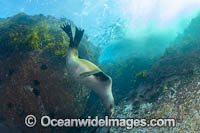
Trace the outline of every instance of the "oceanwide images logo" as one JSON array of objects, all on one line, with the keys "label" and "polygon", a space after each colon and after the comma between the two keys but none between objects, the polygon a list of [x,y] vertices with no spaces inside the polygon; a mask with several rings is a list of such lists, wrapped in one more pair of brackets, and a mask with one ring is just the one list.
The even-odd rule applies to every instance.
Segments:
[{"label": "oceanwide images logo", "polygon": [[33,115],[28,115],[27,117],[26,115],[25,122],[26,126],[29,127],[34,127],[36,125],[37,121],[35,116]]},{"label": "oceanwide images logo", "polygon": [[[91,116],[87,116],[89,117],[85,119],[52,119],[48,116],[43,116],[42,118],[41,116],[40,122],[41,126],[46,127],[120,127],[128,129],[132,129],[135,127],[150,127],[148,126],[155,127],[175,127],[175,119],[152,119],[149,121],[148,121],[145,119],[135,119],[129,118],[131,119],[115,118],[110,118],[107,116],[106,115],[104,119],[97,117],[93,118]],[[25,119],[25,123],[27,127],[33,127],[36,125],[37,121],[35,116],[33,115],[28,115]]]}]

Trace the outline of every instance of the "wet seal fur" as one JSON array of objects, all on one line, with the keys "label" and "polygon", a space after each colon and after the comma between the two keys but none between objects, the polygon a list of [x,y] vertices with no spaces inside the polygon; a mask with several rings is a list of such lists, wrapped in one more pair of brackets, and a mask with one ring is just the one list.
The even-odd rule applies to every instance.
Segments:
[{"label": "wet seal fur", "polygon": [[83,84],[90,89],[91,89],[98,95],[102,102],[104,106],[105,110],[105,115],[111,116],[114,112],[114,100],[112,92],[112,79],[99,68],[99,67],[85,59],[80,59],[78,56],[78,47],[84,33],[84,30],[78,29],[80,28],[75,27],[75,34],[73,38],[72,28],[73,28],[70,24],[66,24],[60,27],[63,29],[63,30],[68,36],[70,40],[69,45],[69,49],[67,53],[66,60],[66,65],[69,73],[75,80],[76,81]]}]

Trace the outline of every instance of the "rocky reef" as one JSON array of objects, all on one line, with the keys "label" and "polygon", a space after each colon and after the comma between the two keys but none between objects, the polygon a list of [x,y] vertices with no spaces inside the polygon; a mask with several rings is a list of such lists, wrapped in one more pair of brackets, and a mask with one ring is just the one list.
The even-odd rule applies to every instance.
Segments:
[{"label": "rocky reef", "polygon": [[[53,118],[79,118],[85,111],[88,98],[90,94],[90,90],[81,85],[75,84],[71,79],[65,67],[65,58],[68,48],[68,38],[64,32],[59,27],[66,22],[73,24],[70,20],[62,19],[57,19],[51,16],[36,15],[30,16],[23,13],[21,13],[9,18],[0,20],[0,95],[0,123],[9,130],[13,129],[17,132],[18,129],[24,132],[65,132],[70,129],[61,129],[41,128],[38,123],[35,128],[30,129],[25,127],[24,121],[25,115],[32,114],[39,118],[44,115],[48,115]],[[85,34],[79,48],[80,57],[81,56],[96,63],[96,57],[99,50],[94,51],[97,53],[95,53],[89,49],[99,49],[88,40]]]},{"label": "rocky reef", "polygon": [[130,100],[124,100],[121,104],[117,106],[116,111],[114,117],[121,118],[144,118],[149,119],[153,118],[157,119],[162,118],[172,118],[176,119],[176,127],[172,128],[166,127],[156,127],[134,128],[130,130],[123,128],[111,128],[111,132],[115,133],[120,132],[126,132],[135,133],[139,132],[144,133],[156,133],[165,132],[178,133],[191,132],[195,133],[200,132],[199,123],[200,125],[200,107],[199,103],[200,99],[200,47],[200,35],[197,29],[199,29],[200,25],[200,15],[198,17],[192,20],[190,25],[183,33],[178,36],[173,45],[166,49],[165,53],[156,61],[149,70],[144,73],[139,73],[144,78],[140,78],[135,82],[138,82],[137,88],[133,90]]},{"label": "rocky reef", "polygon": [[[47,115],[53,118],[82,118],[89,115],[94,116],[98,115],[101,116],[102,110],[100,101],[95,94],[83,86],[75,83],[70,77],[65,67],[65,58],[68,48],[68,38],[64,32],[59,27],[66,22],[70,23],[74,25],[71,21],[64,18],[58,19],[51,16],[36,15],[32,16],[20,13],[12,17],[4,19],[0,19],[0,110],[0,129],[4,129],[11,132],[65,132],[96,132],[101,133],[109,131],[99,128],[84,128],[79,129],[65,128],[42,128],[38,123],[35,128],[27,128],[24,123],[25,115],[32,114],[39,118],[42,116]],[[196,133],[200,132],[200,104],[199,106],[200,98],[200,35],[198,30],[200,27],[200,15],[192,21],[188,28],[174,40],[173,44],[165,50],[164,54],[154,57],[152,52],[147,56],[135,55],[114,62],[116,63],[109,62],[99,65],[97,61],[101,53],[101,48],[94,45],[89,41],[87,35],[84,35],[79,48],[79,54],[81,58],[87,59],[100,66],[113,80],[113,91],[117,106],[113,118],[145,118],[149,119],[154,118],[172,118],[176,119],[176,127],[172,128],[164,127],[151,127],[135,128],[128,130],[125,128],[110,128],[110,132],[117,133],[125,132],[136,133],[154,133],[167,132],[176,133],[192,132]]]}]

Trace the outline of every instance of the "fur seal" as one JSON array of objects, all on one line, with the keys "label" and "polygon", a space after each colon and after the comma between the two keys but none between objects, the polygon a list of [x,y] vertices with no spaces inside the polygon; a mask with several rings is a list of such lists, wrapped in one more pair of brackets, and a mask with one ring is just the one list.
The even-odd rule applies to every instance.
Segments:
[{"label": "fur seal", "polygon": [[72,28],[74,28],[69,24],[65,24],[61,27],[63,30],[68,36],[70,40],[69,43],[69,49],[67,53],[66,59],[66,63],[67,69],[69,73],[75,80],[84,85],[90,89],[91,89],[98,95],[102,102],[104,106],[105,110],[105,115],[111,116],[114,112],[114,100],[112,92],[112,79],[106,74],[97,66],[89,61],[84,59],[80,59],[78,56],[78,47],[85,31],[76,27],[75,28],[75,34],[73,38]]}]

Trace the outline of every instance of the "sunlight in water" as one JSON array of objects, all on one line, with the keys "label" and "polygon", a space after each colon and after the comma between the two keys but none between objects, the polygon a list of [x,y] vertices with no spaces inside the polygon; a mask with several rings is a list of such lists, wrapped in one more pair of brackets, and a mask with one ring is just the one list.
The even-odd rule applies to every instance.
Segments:
[{"label": "sunlight in water", "polygon": [[[89,40],[90,40],[96,45],[100,46],[105,47],[117,41],[121,41],[127,38],[135,41],[128,41],[129,44],[136,44],[134,42],[138,42],[137,45],[143,44],[152,34],[154,38],[167,35],[168,38],[164,41],[165,44],[161,43],[160,45],[165,45],[165,46],[187,27],[190,22],[197,14],[199,10],[200,6],[200,0],[75,0],[71,1],[67,0],[17,0],[15,1],[11,0],[3,1],[5,0],[0,0],[0,18],[3,18],[11,16],[20,12],[24,12],[31,15],[38,14],[52,15],[59,18],[61,17],[65,17],[71,20],[80,27],[85,29],[85,33],[89,36]],[[143,42],[139,41],[143,39]]]},{"label": "sunlight in water", "polygon": [[176,21],[178,17],[182,16],[184,14],[188,14],[193,12],[200,8],[200,1],[198,0],[120,0],[120,5],[122,12],[122,17],[125,19],[129,19],[131,24],[137,23],[148,24],[148,23],[153,21],[158,23],[158,24],[162,25],[170,23],[173,23],[173,21]]},{"label": "sunlight in water", "polygon": [[166,28],[170,25],[176,24],[180,22],[181,17],[181,24],[183,20],[190,21],[195,15],[200,7],[200,0],[116,0],[75,0],[71,1],[65,0],[41,0],[43,1],[35,0],[17,0],[15,1],[11,0],[3,1],[5,0],[0,0],[0,17],[6,17],[11,16],[19,12],[24,12],[30,14],[39,14],[52,15],[58,17],[65,17],[71,19],[76,24],[81,27],[85,29],[91,40],[96,44],[102,44],[103,42],[96,39],[96,37],[101,37],[101,40],[107,40],[104,36],[108,29],[112,29],[109,34],[113,34],[112,26],[117,26],[122,28],[126,28],[126,32],[135,31],[139,31],[146,32],[146,29],[157,26]]}]

